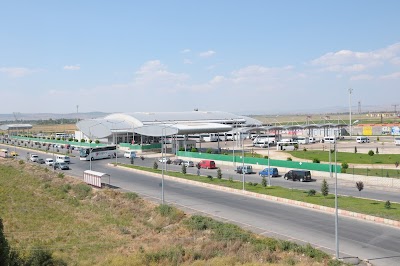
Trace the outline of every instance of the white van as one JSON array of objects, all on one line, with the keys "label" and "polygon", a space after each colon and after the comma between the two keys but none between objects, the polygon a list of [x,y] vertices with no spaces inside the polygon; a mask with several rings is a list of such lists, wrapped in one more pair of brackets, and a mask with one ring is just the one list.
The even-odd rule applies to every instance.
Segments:
[{"label": "white van", "polygon": [[56,158],[56,162],[61,162],[68,163],[69,165],[70,161],[70,157],[65,155],[57,155]]},{"label": "white van", "polygon": [[362,136],[360,136],[356,138],[356,142],[359,143],[369,143],[370,141],[368,137]]},{"label": "white van", "polygon": [[309,143],[309,139],[308,137],[304,137],[300,136],[298,137],[297,138],[297,142],[300,144],[307,144]]},{"label": "white van", "polygon": [[129,151],[125,151],[124,156],[126,158],[136,158],[136,152],[131,150],[127,150]]},{"label": "white van", "polygon": [[309,137],[309,143],[316,143],[316,138],[314,137]]},{"label": "white van", "polygon": [[400,137],[395,137],[395,138],[394,142],[396,146],[399,146],[400,144]]},{"label": "white van", "polygon": [[323,140],[323,142],[328,143],[335,143],[336,142],[336,138],[334,137],[324,137]]},{"label": "white van", "polygon": [[49,166],[51,166],[55,163],[54,162],[52,158],[46,158],[45,160],[45,164]]}]

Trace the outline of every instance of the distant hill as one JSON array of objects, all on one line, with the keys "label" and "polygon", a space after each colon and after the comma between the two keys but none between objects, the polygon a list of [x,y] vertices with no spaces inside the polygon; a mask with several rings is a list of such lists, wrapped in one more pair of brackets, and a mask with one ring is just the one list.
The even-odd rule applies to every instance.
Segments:
[{"label": "distant hill", "polygon": [[31,121],[38,120],[59,119],[74,119],[79,118],[80,120],[85,119],[96,118],[105,116],[109,114],[110,113],[98,112],[90,112],[86,113],[70,113],[66,114],[48,113],[20,113],[13,115],[15,114],[0,114],[0,121],[15,121],[16,119],[19,121]]}]

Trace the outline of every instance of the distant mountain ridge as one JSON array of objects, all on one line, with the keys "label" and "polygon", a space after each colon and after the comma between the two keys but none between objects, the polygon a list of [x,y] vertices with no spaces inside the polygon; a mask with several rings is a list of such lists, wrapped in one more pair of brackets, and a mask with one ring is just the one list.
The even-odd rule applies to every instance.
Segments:
[{"label": "distant mountain ridge", "polygon": [[86,113],[70,113],[66,114],[46,113],[26,113],[6,114],[0,114],[0,121],[14,121],[18,120],[18,122],[25,121],[39,120],[58,119],[77,119],[77,118],[81,120],[84,119],[103,117],[109,114],[110,113],[98,112],[90,112]]}]

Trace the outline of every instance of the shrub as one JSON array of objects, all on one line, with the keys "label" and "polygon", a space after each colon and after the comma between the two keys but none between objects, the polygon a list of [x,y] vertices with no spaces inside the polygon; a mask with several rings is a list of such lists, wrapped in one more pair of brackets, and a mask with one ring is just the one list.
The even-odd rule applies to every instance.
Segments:
[{"label": "shrub", "polygon": [[72,189],[78,199],[83,199],[90,195],[92,189],[89,185],[83,184],[78,184],[74,186],[73,185]]},{"label": "shrub", "polygon": [[185,151],[185,148],[184,147],[180,147],[179,150],[180,151]]},{"label": "shrub", "polygon": [[316,194],[316,190],[312,189],[311,189],[307,192],[308,196],[315,196]]},{"label": "shrub", "polygon": [[294,149],[297,150],[298,150],[299,146],[298,144],[294,144]]},{"label": "shrub", "polygon": [[24,161],[23,160],[19,160],[19,164],[22,165],[24,164]]},{"label": "shrub", "polygon": [[72,188],[70,184],[65,184],[61,186],[60,189],[62,192],[66,193],[70,192],[68,191],[71,190],[71,188]]},{"label": "shrub", "polygon": [[58,173],[57,177],[61,179],[64,178],[64,173]]},{"label": "shrub", "polygon": [[348,169],[349,166],[348,163],[344,162],[343,161],[341,165],[342,169]]},{"label": "shrub", "polygon": [[318,158],[314,158],[313,161],[313,163],[320,163],[320,160]]},{"label": "shrub", "polygon": [[373,156],[374,154],[375,153],[371,150],[369,150],[368,154],[369,156]]},{"label": "shrub", "polygon": [[212,181],[213,179],[214,178],[210,175],[206,175],[208,176],[206,177]]},{"label": "shrub", "polygon": [[98,140],[96,140],[95,143],[98,144],[101,142]]},{"label": "shrub", "polygon": [[181,171],[184,175],[185,174],[187,173],[186,165],[184,164],[182,164]]},{"label": "shrub", "polygon": [[287,161],[292,161],[292,158],[291,157],[287,157]]},{"label": "shrub", "polygon": [[153,169],[158,169],[158,163],[155,161],[154,160]]},{"label": "shrub", "polygon": [[191,150],[191,152],[198,152],[197,148],[193,147]]},{"label": "shrub", "polygon": [[306,152],[307,150],[307,148],[303,148],[303,151]]},{"label": "shrub", "polygon": [[268,156],[266,155],[265,154],[264,159],[268,159]]},{"label": "shrub", "polygon": [[262,187],[266,187],[267,185],[267,181],[264,175],[262,178],[262,179],[261,183]]},{"label": "shrub", "polygon": [[360,193],[361,196],[361,191],[363,190],[364,186],[363,182],[361,181],[357,182],[356,181],[356,186],[357,188]]},{"label": "shrub", "polygon": [[131,192],[126,192],[128,193],[124,193],[123,196],[125,198],[129,200],[134,200],[138,198],[139,197],[137,193]]},{"label": "shrub", "polygon": [[83,139],[79,140],[83,143],[85,142],[85,139]]},{"label": "shrub", "polygon": [[228,180],[230,181],[228,182],[233,182],[233,179],[231,175]]},{"label": "shrub", "polygon": [[391,207],[391,203],[388,199],[385,203],[384,207],[387,209],[390,209]]},{"label": "shrub", "polygon": [[257,186],[259,184],[255,182],[254,184],[253,182],[253,186]]},{"label": "shrub", "polygon": [[209,148],[206,150],[206,154],[207,153],[211,154],[213,151],[211,148]]},{"label": "shrub", "polygon": [[377,137],[377,141],[380,141],[380,139],[381,138]]},{"label": "shrub", "polygon": [[222,172],[220,168],[218,166],[217,173],[217,177],[218,179],[222,179]]},{"label": "shrub", "polygon": [[321,193],[325,198],[329,193],[329,186],[326,180],[327,179],[324,179],[321,186]]},{"label": "shrub", "polygon": [[254,184],[252,182],[248,182],[248,185],[251,186]]}]

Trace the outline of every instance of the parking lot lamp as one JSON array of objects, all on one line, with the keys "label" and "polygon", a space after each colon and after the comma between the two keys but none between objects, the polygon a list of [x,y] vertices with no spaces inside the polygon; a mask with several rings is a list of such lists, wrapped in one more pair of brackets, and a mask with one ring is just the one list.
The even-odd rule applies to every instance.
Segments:
[{"label": "parking lot lamp", "polygon": [[242,143],[242,177],[243,187],[242,189],[244,192],[245,188],[245,178],[244,163],[244,140]]},{"label": "parking lot lamp", "polygon": [[269,151],[270,149],[270,145],[269,136],[268,138],[268,144],[267,149],[268,147],[267,153],[268,159],[267,157],[268,163],[268,187],[272,186],[271,185],[271,180],[270,165],[270,155]]},{"label": "parking lot lamp", "polygon": [[338,207],[337,188],[337,158],[336,135],[336,130],[335,133],[335,142],[334,146],[335,150],[335,157],[334,155],[335,161],[335,235],[336,253],[336,258],[338,261],[339,257],[339,248],[338,229]]}]

